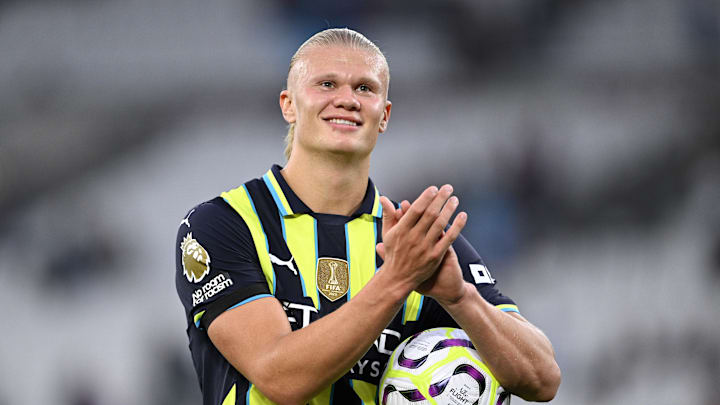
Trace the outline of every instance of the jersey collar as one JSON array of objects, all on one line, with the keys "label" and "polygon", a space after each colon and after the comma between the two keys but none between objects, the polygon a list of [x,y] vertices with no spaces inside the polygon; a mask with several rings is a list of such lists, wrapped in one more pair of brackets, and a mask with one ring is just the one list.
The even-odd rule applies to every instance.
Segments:
[{"label": "jersey collar", "polygon": [[[300,214],[309,214],[313,212],[293,191],[286,182],[281,173],[282,167],[278,165],[274,165],[262,178],[270,192],[281,215],[285,217]],[[365,196],[358,210],[354,213],[352,217],[358,217],[365,214],[380,218],[382,217],[382,207],[379,201],[379,192],[370,179],[368,179],[368,184]]]}]

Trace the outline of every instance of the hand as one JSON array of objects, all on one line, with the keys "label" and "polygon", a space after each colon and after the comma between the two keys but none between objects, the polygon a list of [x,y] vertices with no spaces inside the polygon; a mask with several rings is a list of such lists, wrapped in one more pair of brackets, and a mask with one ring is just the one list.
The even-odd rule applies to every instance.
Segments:
[{"label": "hand", "polygon": [[423,282],[432,276],[438,268],[450,246],[455,240],[466,223],[466,213],[460,213],[447,231],[444,231],[458,205],[457,197],[451,197],[453,189],[451,185],[445,185],[439,190],[434,186],[427,189],[410,205],[406,200],[401,205],[400,209],[396,209],[385,196],[380,199],[383,209],[383,243],[377,245],[378,254],[384,259],[383,269],[387,269],[411,290],[416,289]]},{"label": "hand", "polygon": [[462,274],[462,270],[459,264],[457,256],[452,246],[450,246],[445,255],[436,272],[429,278],[418,286],[415,290],[419,293],[433,298],[441,304],[452,304],[458,302],[463,296],[465,292],[465,282]]}]

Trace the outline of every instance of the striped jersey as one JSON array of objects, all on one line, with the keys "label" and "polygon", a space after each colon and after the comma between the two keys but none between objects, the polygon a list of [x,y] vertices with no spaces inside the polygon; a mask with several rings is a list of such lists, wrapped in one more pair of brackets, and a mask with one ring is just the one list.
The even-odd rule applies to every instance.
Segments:
[{"label": "striped jersey", "polygon": [[[205,330],[220,313],[260,298],[272,296],[282,304],[292,330],[297,330],[334,311],[358,293],[383,264],[374,247],[382,240],[382,210],[377,189],[369,179],[365,196],[357,212],[350,216],[315,213],[302,202],[283,179],[280,166],[275,165],[265,175],[191,209],[180,223],[176,245],[176,289],[185,310],[190,351],[199,380],[205,405],[266,404],[272,403],[224,358],[211,342]],[[417,332],[434,327],[459,327],[434,299],[413,292],[367,353],[342,377],[310,401],[311,405],[348,404],[374,404],[378,383],[390,354],[401,341]],[[466,281],[473,283],[485,300],[504,311],[518,311],[515,303],[497,290],[495,281],[474,248],[461,235],[453,245]]]}]

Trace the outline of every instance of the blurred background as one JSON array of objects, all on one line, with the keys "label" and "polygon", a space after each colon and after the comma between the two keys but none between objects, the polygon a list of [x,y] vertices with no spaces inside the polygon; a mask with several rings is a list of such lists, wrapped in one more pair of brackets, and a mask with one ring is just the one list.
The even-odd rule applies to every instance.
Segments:
[{"label": "blurred background", "polygon": [[374,154],[371,175],[382,192],[397,200],[414,198],[429,184],[453,183],[470,220],[465,233],[484,257],[503,292],[516,300],[524,316],[543,329],[553,342],[564,379],[553,404],[720,404],[720,33],[720,2],[716,0],[585,0],[319,1],[142,0],[0,1],[0,306],[7,321],[0,329],[0,404],[122,405],[126,404],[200,404],[199,388],[189,354],[183,310],[174,288],[174,239],[181,220],[191,207],[264,172],[274,163],[283,163],[285,125],[277,104],[291,54],[310,35],[327,27],[346,26],[362,31],[386,53],[391,67],[392,119]]}]

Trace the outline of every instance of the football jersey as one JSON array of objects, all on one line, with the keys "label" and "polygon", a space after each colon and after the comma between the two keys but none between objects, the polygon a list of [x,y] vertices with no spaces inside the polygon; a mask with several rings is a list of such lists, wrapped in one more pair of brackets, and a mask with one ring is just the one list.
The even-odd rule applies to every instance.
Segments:
[{"label": "football jersey", "polygon": [[[211,322],[223,312],[263,297],[273,297],[281,303],[293,331],[297,330],[334,311],[355,296],[382,265],[382,260],[376,253],[375,247],[382,235],[382,210],[377,189],[369,179],[365,196],[358,210],[350,216],[315,213],[302,202],[283,179],[280,166],[275,165],[265,175],[193,208],[180,223],[176,245],[176,289],[185,310],[190,351],[199,380],[205,405],[254,404],[272,403],[224,358],[209,339],[206,331]],[[420,331],[438,326],[459,327],[442,307],[431,298],[412,292],[399,312],[378,337],[368,352],[342,377],[310,401],[314,405],[375,403],[377,385],[391,352],[402,340]],[[473,247],[461,235],[453,244],[466,281],[474,284],[483,298],[503,311],[518,311],[516,303],[499,292],[490,273]]]}]

